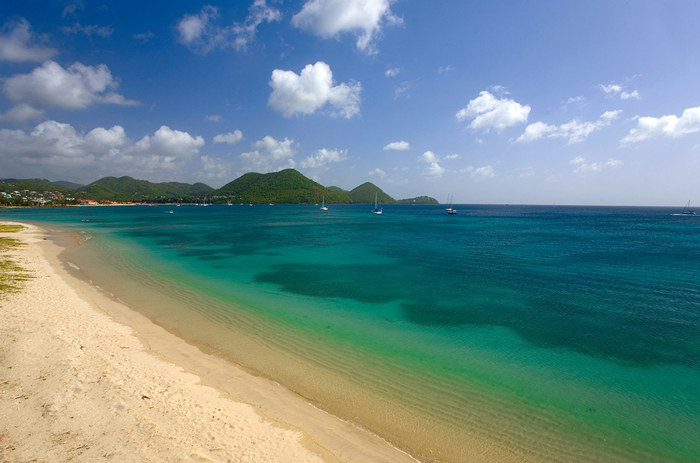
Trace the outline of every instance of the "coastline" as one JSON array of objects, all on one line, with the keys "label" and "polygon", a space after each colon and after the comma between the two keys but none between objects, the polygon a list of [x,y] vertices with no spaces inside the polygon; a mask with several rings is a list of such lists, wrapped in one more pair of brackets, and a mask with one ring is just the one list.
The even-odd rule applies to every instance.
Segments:
[{"label": "coastline", "polygon": [[417,461],[376,436],[324,412],[278,384],[249,373],[231,363],[205,353],[158,326],[98,288],[70,274],[58,257],[63,248],[47,238],[46,229],[22,223],[25,229],[11,235],[27,245],[7,252],[34,275],[18,294],[4,294],[0,302],[0,361],[2,368],[0,403],[0,456],[5,462],[33,459],[48,461],[111,459],[122,461],[145,461],[189,458],[196,461],[413,462]]}]

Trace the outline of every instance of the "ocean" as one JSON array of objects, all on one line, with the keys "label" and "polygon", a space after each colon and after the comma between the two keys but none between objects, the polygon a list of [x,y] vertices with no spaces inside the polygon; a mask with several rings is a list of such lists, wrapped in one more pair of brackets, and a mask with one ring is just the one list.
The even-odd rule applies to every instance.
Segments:
[{"label": "ocean", "polygon": [[384,215],[371,215],[369,205],[329,205],[328,212],[311,205],[153,206],[35,208],[2,213],[2,219],[30,221],[41,226],[83,232],[83,245],[66,250],[63,257],[93,282],[178,336],[293,390],[317,406],[373,432],[422,461],[700,462],[700,216],[680,216],[669,208],[456,205],[459,215],[446,215],[444,206],[384,205]]}]

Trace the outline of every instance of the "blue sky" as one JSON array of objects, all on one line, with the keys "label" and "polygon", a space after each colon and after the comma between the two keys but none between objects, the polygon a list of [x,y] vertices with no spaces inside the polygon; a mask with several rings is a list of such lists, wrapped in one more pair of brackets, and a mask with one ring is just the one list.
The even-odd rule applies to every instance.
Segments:
[{"label": "blue sky", "polygon": [[483,2],[394,0],[333,0],[204,2],[184,1],[25,1],[0,4],[0,177],[38,177],[87,183],[106,175],[127,175],[154,181],[201,181],[217,188],[247,171],[268,172],[291,166],[321,183],[349,189],[370,180],[398,199],[425,194],[444,200],[451,193],[456,203],[682,205],[688,200],[700,201],[697,176],[700,171],[700,5],[689,1]]}]

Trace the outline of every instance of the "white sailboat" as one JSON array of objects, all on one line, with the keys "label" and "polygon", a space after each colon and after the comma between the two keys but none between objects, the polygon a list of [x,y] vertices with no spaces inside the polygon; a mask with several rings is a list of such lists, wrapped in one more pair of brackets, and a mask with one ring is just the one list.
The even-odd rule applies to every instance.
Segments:
[{"label": "white sailboat", "polygon": [[452,207],[453,205],[453,197],[451,194],[449,197],[448,203],[449,202],[448,208],[446,210],[448,214],[456,214],[458,213],[457,210]]},{"label": "white sailboat", "polygon": [[373,214],[382,214],[382,209],[377,207],[377,194],[375,191],[375,199],[374,208],[372,211]]},{"label": "white sailboat", "polygon": [[325,196],[322,196],[322,205],[320,209],[326,211],[324,210],[328,210],[328,207],[325,206]]},{"label": "white sailboat", "polygon": [[683,211],[682,210],[681,215],[695,215],[695,211],[691,210],[690,207],[690,200],[689,200]]}]

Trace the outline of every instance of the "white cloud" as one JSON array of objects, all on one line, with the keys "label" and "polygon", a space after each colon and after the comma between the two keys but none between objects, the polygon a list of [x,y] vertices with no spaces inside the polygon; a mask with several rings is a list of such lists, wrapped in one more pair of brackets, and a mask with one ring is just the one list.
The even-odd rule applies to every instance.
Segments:
[{"label": "white cloud", "polygon": [[579,143],[586,139],[592,133],[603,128],[611,125],[612,121],[617,119],[622,112],[620,109],[615,111],[607,111],[599,117],[598,121],[590,122],[582,122],[577,119],[571,121],[560,126],[550,125],[543,122],[537,122],[527,126],[524,133],[515,140],[514,143],[528,143],[543,138],[568,138],[567,144]]},{"label": "white cloud", "polygon": [[88,36],[92,36],[94,34],[104,38],[111,36],[115,29],[107,26],[88,25],[84,26],[78,23],[73,24],[75,25],[69,27],[65,25],[62,29],[64,33],[68,35],[82,33]]},{"label": "white cloud", "polygon": [[445,171],[445,169],[440,166],[437,162],[431,162],[427,168],[422,171],[422,175],[429,178],[438,178],[442,177],[442,176]]},{"label": "white cloud", "polygon": [[144,42],[142,43],[146,43],[151,39],[155,37],[155,36],[156,35],[149,31],[146,31],[148,32],[133,35],[132,37],[137,40]]},{"label": "white cloud", "polygon": [[572,164],[577,165],[576,169],[572,172],[577,173],[581,173],[583,174],[591,172],[596,172],[600,171],[604,169],[613,169],[618,167],[624,164],[623,161],[612,158],[609,158],[606,162],[602,163],[591,163],[589,164],[585,162],[585,158],[579,156],[569,163]]},{"label": "white cloud", "polygon": [[408,142],[404,141],[400,141],[398,142],[394,142],[390,143],[383,147],[383,150],[395,150],[400,151],[409,150],[410,146]]},{"label": "white cloud", "polygon": [[395,88],[394,94],[394,98],[396,99],[402,96],[404,96],[408,98],[410,98],[410,97],[406,92],[411,88],[412,82],[410,81],[406,81],[404,82],[403,82]]},{"label": "white cloud", "polygon": [[207,116],[203,119],[207,122],[218,122],[222,121],[222,116],[218,115],[210,115],[208,116]]},{"label": "white cloud", "polygon": [[264,22],[269,23],[275,21],[280,21],[281,17],[280,11],[274,8],[268,7],[265,0],[255,0],[249,9],[249,14],[246,18],[243,24],[234,23],[233,32],[236,36],[233,45],[237,50],[246,49],[247,45],[254,40],[257,32],[257,27]]},{"label": "white cloud", "polygon": [[213,140],[213,144],[221,143],[225,143],[231,145],[235,144],[242,140],[243,136],[241,130],[235,130],[234,132],[230,132],[225,134],[216,135]]},{"label": "white cloud", "polygon": [[320,61],[312,65],[308,64],[298,75],[292,71],[287,71],[276,69],[272,72],[271,80],[269,84],[273,89],[268,101],[268,105],[280,112],[286,117],[290,117],[295,114],[311,114],[329,103],[335,109],[329,113],[334,117],[343,117],[348,119],[360,113],[360,94],[363,88],[359,82],[353,82],[334,85],[331,69],[326,63]]},{"label": "white cloud", "polygon": [[459,159],[462,157],[458,154],[452,154],[444,157],[443,160],[450,160]]},{"label": "white cloud", "polygon": [[633,143],[649,139],[662,137],[667,138],[678,138],[694,132],[700,131],[700,107],[689,108],[684,110],[680,118],[675,115],[669,115],[658,118],[652,117],[639,117],[637,120],[637,127],[632,129],[621,141],[622,145]]},{"label": "white cloud", "polygon": [[486,179],[495,177],[497,175],[491,165],[480,167],[475,169],[471,172],[471,176],[475,178],[482,179]]},{"label": "white cloud", "polygon": [[434,163],[438,161],[439,161],[439,159],[437,155],[436,155],[431,151],[426,151],[417,159],[420,161],[430,163]]},{"label": "white cloud", "polygon": [[470,101],[467,106],[456,113],[457,121],[461,121],[473,118],[469,128],[487,131],[491,129],[495,129],[499,131],[511,126],[521,123],[527,122],[528,116],[531,110],[530,106],[524,106],[511,99],[504,98],[499,99],[487,91],[482,91],[476,99]]},{"label": "white cloud", "polygon": [[172,172],[194,156],[205,143],[203,138],[163,126],[151,135],[147,135],[135,143],[129,139],[121,126],[115,126],[109,129],[98,127],[84,135],[78,132],[71,125],[50,120],[40,123],[29,134],[21,130],[0,129],[0,168],[4,171],[26,172],[35,175],[50,168],[53,175],[65,175],[73,178],[80,177],[94,180],[95,176],[122,174],[142,175]]},{"label": "white cloud", "polygon": [[94,104],[102,103],[129,106],[139,105],[137,101],[127,99],[113,91],[118,85],[119,81],[113,78],[110,71],[106,65],[86,66],[77,62],[65,69],[53,61],[47,61],[41,66],[36,68],[29,74],[19,74],[3,80],[3,90],[8,99],[16,103],[21,102],[44,107],[55,107],[65,109],[84,109]]},{"label": "white cloud", "polygon": [[616,94],[622,91],[622,86],[616,84],[612,84],[608,85],[600,84],[599,87],[602,91],[611,96]]},{"label": "white cloud", "polygon": [[504,95],[510,94],[510,93],[505,86],[501,85],[493,85],[492,84],[491,89],[494,93],[506,94]]},{"label": "white cloud", "polygon": [[294,163],[292,158],[296,152],[296,148],[293,140],[286,138],[281,142],[269,135],[252,144],[252,150],[240,155],[241,159],[254,169],[270,171],[268,170],[275,169],[276,163],[279,170],[279,163],[285,161]]},{"label": "white cloud", "polygon": [[194,174],[195,177],[201,178],[206,181],[217,180],[224,181],[230,178],[230,173],[231,167],[229,162],[226,162],[219,158],[207,155],[199,157],[202,164],[202,170]]},{"label": "white cloud", "polygon": [[641,98],[639,93],[636,89],[631,92],[625,91],[623,86],[616,84],[605,85],[601,84],[599,87],[608,97],[613,97],[619,94],[620,98],[624,100],[631,99],[639,99]]},{"label": "white cloud", "polygon": [[380,179],[384,179],[388,174],[386,172],[379,168],[375,168],[374,170],[368,172],[368,175],[371,176],[376,176],[380,178]]},{"label": "white cloud", "polygon": [[577,96],[575,97],[571,97],[566,100],[564,104],[567,105],[573,104],[576,103],[582,103],[585,101],[585,97],[581,96]]},{"label": "white cloud", "polygon": [[25,103],[22,103],[15,106],[6,112],[0,115],[0,122],[4,122],[23,123],[29,120],[39,120],[45,116],[45,111],[37,109]]},{"label": "white cloud", "polygon": [[441,66],[438,68],[438,72],[441,73],[449,72],[455,69],[455,67],[451,65],[446,65],[448,66]]},{"label": "white cloud", "polygon": [[630,93],[623,91],[620,96],[624,100],[633,98],[636,99],[640,99],[640,96],[637,90],[635,90]]},{"label": "white cloud", "polygon": [[59,52],[54,48],[46,47],[38,44],[34,33],[30,30],[31,26],[29,22],[24,19],[17,21],[10,21],[5,23],[2,28],[0,34],[0,61],[20,62],[33,61],[41,62],[47,60]]},{"label": "white cloud", "polygon": [[300,12],[293,16],[292,23],[295,27],[305,30],[324,39],[335,38],[344,33],[349,33],[357,36],[356,46],[360,51],[370,55],[377,54],[376,40],[381,34],[382,26],[400,24],[404,21],[393,14],[390,8],[391,0],[308,0]]},{"label": "white cloud", "polygon": [[218,17],[218,8],[206,4],[198,14],[194,15],[187,14],[178,22],[177,29],[179,33],[179,42],[198,52],[205,53],[219,47],[225,46],[229,40],[230,31],[226,28],[222,28],[213,24],[212,21]]},{"label": "white cloud", "polygon": [[392,77],[397,75],[401,72],[400,68],[390,68],[385,71],[385,76],[388,77]]},{"label": "white cloud", "polygon": [[317,168],[325,166],[327,163],[336,162],[341,162],[347,160],[347,150],[328,150],[324,148],[319,150],[317,156],[309,156],[301,162],[301,166],[305,168]]}]

